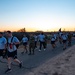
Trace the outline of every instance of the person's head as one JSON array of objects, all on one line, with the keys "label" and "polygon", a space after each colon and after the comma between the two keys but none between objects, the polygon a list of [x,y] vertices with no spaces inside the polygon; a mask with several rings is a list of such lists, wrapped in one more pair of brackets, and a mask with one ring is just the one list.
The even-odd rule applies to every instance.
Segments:
[{"label": "person's head", "polygon": [[4,33],[0,32],[0,38],[4,35],[2,34]]},{"label": "person's head", "polygon": [[51,34],[54,36],[54,33]]},{"label": "person's head", "polygon": [[26,37],[25,33],[23,36]]},{"label": "person's head", "polygon": [[37,33],[33,34],[37,36]]},{"label": "person's head", "polygon": [[30,36],[33,36],[33,34],[30,34]]},{"label": "person's head", "polygon": [[7,31],[6,33],[7,37],[11,37],[12,36],[12,32],[11,31]]},{"label": "person's head", "polygon": [[68,33],[71,34],[71,32]]},{"label": "person's head", "polygon": [[44,35],[44,33],[42,32],[39,34]]},{"label": "person's head", "polygon": [[43,35],[44,35],[43,31],[42,34]]}]

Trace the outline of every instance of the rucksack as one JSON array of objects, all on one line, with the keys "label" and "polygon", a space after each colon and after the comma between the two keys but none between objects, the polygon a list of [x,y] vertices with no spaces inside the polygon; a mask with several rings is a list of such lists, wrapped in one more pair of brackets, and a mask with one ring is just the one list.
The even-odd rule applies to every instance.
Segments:
[{"label": "rucksack", "polygon": [[[15,45],[18,50],[20,44],[16,44],[18,45]],[[14,37],[12,37],[11,42],[13,41]]]}]

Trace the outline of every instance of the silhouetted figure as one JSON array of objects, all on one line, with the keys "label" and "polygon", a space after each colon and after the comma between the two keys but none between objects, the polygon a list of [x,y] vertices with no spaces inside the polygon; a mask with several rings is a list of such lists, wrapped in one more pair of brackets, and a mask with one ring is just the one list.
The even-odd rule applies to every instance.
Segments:
[{"label": "silhouetted figure", "polygon": [[52,35],[51,40],[51,44],[54,49],[56,47],[55,40],[56,42],[56,37],[55,39],[54,35]]},{"label": "silhouetted figure", "polygon": [[71,46],[72,36],[72,34],[70,32],[68,35],[68,46]]},{"label": "silhouetted figure", "polygon": [[38,37],[35,33],[34,37],[35,45],[35,49],[37,49],[37,47]]},{"label": "silhouetted figure", "polygon": [[23,55],[23,53],[27,53],[28,52],[27,49],[28,39],[25,34],[22,39],[22,44],[23,42],[24,49],[22,53]]},{"label": "silhouetted figure", "polygon": [[63,33],[62,36],[63,48],[64,51],[66,48],[67,39],[67,35]]},{"label": "silhouetted figure", "polygon": [[4,58],[6,53],[6,49],[7,41],[5,37],[4,37],[2,32],[0,32],[0,57],[3,57]]},{"label": "silhouetted figure", "polygon": [[35,43],[35,39],[33,35],[31,33],[29,43],[29,55],[33,54],[34,55]]},{"label": "silhouetted figure", "polygon": [[40,46],[39,50],[40,52],[43,45],[44,48],[44,52],[46,49],[46,38],[44,34],[42,33],[37,37],[39,38]]},{"label": "silhouetted figure", "polygon": [[[12,32],[11,31],[7,31],[7,35],[8,39],[7,44],[7,52],[8,50],[7,55],[8,59],[7,57],[8,63],[8,69],[4,72],[6,73],[12,71],[11,68],[11,58],[15,60],[14,61],[18,63],[20,68],[22,67],[22,62],[18,60],[17,55],[17,49],[16,45],[21,43],[19,41],[17,38],[18,37],[13,37],[12,34]],[[13,40],[11,39],[13,38]]]}]

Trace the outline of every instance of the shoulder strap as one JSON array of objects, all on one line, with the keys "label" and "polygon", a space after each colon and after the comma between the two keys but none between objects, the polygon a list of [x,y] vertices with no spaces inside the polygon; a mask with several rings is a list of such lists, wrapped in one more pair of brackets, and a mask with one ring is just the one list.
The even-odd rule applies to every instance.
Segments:
[{"label": "shoulder strap", "polygon": [[7,41],[7,47],[9,43],[8,42],[8,38]]},{"label": "shoulder strap", "polygon": [[11,40],[12,43],[14,37],[12,37]]},{"label": "shoulder strap", "polygon": [[[12,43],[14,37],[12,37],[11,40]],[[7,47],[9,43],[8,42],[8,38],[7,41]]]}]

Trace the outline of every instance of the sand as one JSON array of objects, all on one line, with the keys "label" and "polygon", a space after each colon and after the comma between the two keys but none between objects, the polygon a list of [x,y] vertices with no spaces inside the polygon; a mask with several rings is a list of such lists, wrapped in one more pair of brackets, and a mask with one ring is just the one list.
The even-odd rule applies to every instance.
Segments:
[{"label": "sand", "polygon": [[61,54],[49,60],[40,66],[34,69],[30,72],[24,75],[75,75],[75,45],[70,48],[66,50]]}]

